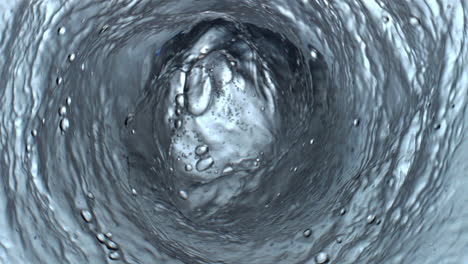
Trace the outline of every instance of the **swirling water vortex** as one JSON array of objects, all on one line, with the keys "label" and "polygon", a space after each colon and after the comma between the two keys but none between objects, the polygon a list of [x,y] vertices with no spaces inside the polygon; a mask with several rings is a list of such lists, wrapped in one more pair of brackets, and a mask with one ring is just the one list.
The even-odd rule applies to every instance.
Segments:
[{"label": "swirling water vortex", "polygon": [[468,81],[467,58],[467,1],[387,1],[367,0],[343,1],[311,0],[283,1],[31,1],[1,2],[0,69],[0,145],[3,151],[0,160],[0,263],[401,263],[466,263],[468,236],[466,205],[468,145],[466,137]]}]

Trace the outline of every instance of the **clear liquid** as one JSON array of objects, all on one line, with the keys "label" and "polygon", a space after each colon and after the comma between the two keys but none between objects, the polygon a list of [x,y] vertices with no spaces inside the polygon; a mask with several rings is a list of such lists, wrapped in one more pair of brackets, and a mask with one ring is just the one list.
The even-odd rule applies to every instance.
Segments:
[{"label": "clear liquid", "polygon": [[0,160],[1,189],[0,194],[0,263],[357,263],[466,263],[465,245],[468,238],[465,213],[467,144],[465,131],[467,90],[466,9],[462,1],[393,1],[385,3],[378,1],[201,1],[193,2],[155,1],[70,1],[65,2],[39,1],[24,4],[8,3],[0,4],[0,73],[0,145],[3,150]]}]

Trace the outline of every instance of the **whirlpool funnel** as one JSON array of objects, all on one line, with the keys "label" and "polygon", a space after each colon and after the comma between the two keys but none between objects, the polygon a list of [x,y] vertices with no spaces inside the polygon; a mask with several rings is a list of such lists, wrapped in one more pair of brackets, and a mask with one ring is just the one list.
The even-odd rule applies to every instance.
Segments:
[{"label": "whirlpool funnel", "polygon": [[464,0],[270,0],[171,0],[27,0],[2,1],[0,11],[0,264],[305,264],[323,263],[350,264],[468,264],[468,147],[467,132],[468,66],[468,3]]}]

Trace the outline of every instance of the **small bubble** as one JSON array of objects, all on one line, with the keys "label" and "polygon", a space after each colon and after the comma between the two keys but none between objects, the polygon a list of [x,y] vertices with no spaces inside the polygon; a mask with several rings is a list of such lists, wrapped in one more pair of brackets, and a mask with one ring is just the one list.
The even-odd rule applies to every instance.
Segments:
[{"label": "small bubble", "polygon": [[58,30],[58,34],[60,35],[64,35],[66,32],[66,28],[64,27],[60,27]]},{"label": "small bubble", "polygon": [[234,171],[233,167],[228,165],[229,166],[227,166],[222,170],[222,174],[230,174],[234,172]]},{"label": "small bubble", "polygon": [[125,119],[124,123],[126,127],[127,126],[129,125],[133,122],[134,118],[134,114],[133,113],[129,113]]},{"label": "small bubble", "polygon": [[111,232],[108,232],[104,235],[108,238],[111,239],[113,235],[112,234]]},{"label": "small bubble", "polygon": [[310,54],[313,60],[316,60],[318,58],[318,54],[316,50],[315,49],[311,49],[313,50],[310,52]]},{"label": "small bubble", "polygon": [[384,23],[388,23],[390,19],[389,18],[388,16],[383,16],[382,18]]},{"label": "small bubble", "polygon": [[31,135],[34,137],[36,137],[38,133],[36,129],[34,129],[31,131]]},{"label": "small bubble", "polygon": [[193,166],[189,164],[186,164],[185,166],[185,170],[188,172],[192,171],[193,170]]},{"label": "small bubble", "polygon": [[307,238],[311,236],[311,232],[312,233],[310,229],[306,229],[303,233],[303,236]]},{"label": "small bubble", "polygon": [[66,107],[64,106],[60,106],[58,112],[60,116],[62,116],[66,115],[67,111]]},{"label": "small bubble", "polygon": [[70,122],[69,122],[68,118],[63,118],[60,122],[60,128],[62,132],[63,133],[64,133],[68,130],[70,126]]},{"label": "small bubble", "polygon": [[107,25],[102,26],[99,32],[99,34],[101,34],[107,31],[109,27],[109,25],[105,24]]},{"label": "small bubble", "polygon": [[90,192],[89,193],[88,191],[87,196],[89,199],[94,199],[94,195]]},{"label": "small bubble", "polygon": [[68,96],[66,99],[66,104],[69,105],[71,104],[71,97]]},{"label": "small bubble", "polygon": [[340,244],[340,242],[341,244],[343,240],[341,236],[337,236],[336,238],[336,242]]},{"label": "small bubble", "polygon": [[180,93],[178,94],[177,94],[175,99],[178,106],[182,108],[184,107],[185,103],[185,99],[184,94]]},{"label": "small bubble", "polygon": [[441,124],[436,124],[434,127],[435,130],[439,130],[441,128]]},{"label": "small bubble", "polygon": [[345,215],[346,213],[346,209],[344,208],[343,207],[340,211],[340,215]]},{"label": "small bubble", "polygon": [[109,258],[112,260],[117,260],[121,257],[120,256],[119,252],[115,251],[113,253],[112,251],[109,255]]},{"label": "small bubble", "polygon": [[84,71],[85,70],[85,66],[84,62],[81,66],[81,70]]},{"label": "small bubble", "polygon": [[182,120],[178,119],[176,121],[175,119],[174,127],[177,129],[181,128],[183,123],[182,124]]},{"label": "small bubble", "polygon": [[328,262],[329,258],[327,253],[323,252],[320,252],[316,255],[315,260],[317,264],[322,264]]},{"label": "small bubble", "polygon": [[208,152],[209,150],[209,149],[207,145],[199,145],[201,146],[197,146],[195,150],[195,154],[200,156]]},{"label": "small bubble", "polygon": [[106,240],[106,238],[104,234],[102,233],[98,233],[96,236],[97,240],[101,243],[104,243]]},{"label": "small bubble", "polygon": [[187,200],[188,199],[188,195],[186,191],[182,190],[179,191],[179,195],[183,200]]},{"label": "small bubble", "polygon": [[200,159],[196,164],[196,169],[201,172],[209,169],[214,163],[214,159],[210,156],[207,157],[202,159]]},{"label": "small bubble", "polygon": [[71,63],[72,62],[75,60],[76,56],[76,54],[75,53],[71,53],[72,54],[69,54],[68,59]]},{"label": "small bubble", "polygon": [[411,17],[410,20],[410,24],[413,25],[419,25],[420,23],[420,22],[419,18],[415,17]]},{"label": "small bubble", "polygon": [[56,84],[59,85],[63,82],[63,78],[61,77],[57,77],[56,80]]},{"label": "small bubble", "polygon": [[376,216],[374,215],[368,215],[366,219],[366,221],[368,224],[372,224],[376,218]]},{"label": "small bubble", "polygon": [[31,150],[31,147],[28,143],[26,146],[26,151],[28,154]]},{"label": "small bubble", "polygon": [[358,125],[359,127],[360,121],[359,119],[358,119],[354,119],[353,121],[353,125],[357,127]]},{"label": "small bubble", "polygon": [[117,250],[119,248],[117,244],[111,240],[107,240],[106,243],[105,242],[107,248],[111,250]]},{"label": "small bubble", "polygon": [[81,213],[81,215],[85,222],[86,221],[87,223],[91,222],[93,217],[92,216],[91,212],[87,210],[82,210]]},{"label": "small bubble", "polygon": [[135,196],[138,195],[137,190],[133,188],[132,187],[132,191],[131,189],[133,195]]},{"label": "small bubble", "polygon": [[309,143],[311,146],[314,142],[314,139],[312,139],[314,138],[310,139]]},{"label": "small bubble", "polygon": [[135,129],[132,129],[131,132],[133,134],[137,133],[136,132]]}]

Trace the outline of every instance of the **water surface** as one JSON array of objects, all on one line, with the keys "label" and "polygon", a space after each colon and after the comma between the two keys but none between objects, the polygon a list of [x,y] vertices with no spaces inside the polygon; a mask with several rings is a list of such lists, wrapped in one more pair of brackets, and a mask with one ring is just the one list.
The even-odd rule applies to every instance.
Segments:
[{"label": "water surface", "polygon": [[0,158],[0,263],[189,263],[285,263],[467,263],[468,230],[467,199],[468,142],[466,137],[468,82],[467,9],[465,0],[387,1],[365,0],[343,1],[311,0],[289,1],[63,1],[41,0],[0,3],[0,144],[2,151]]}]

